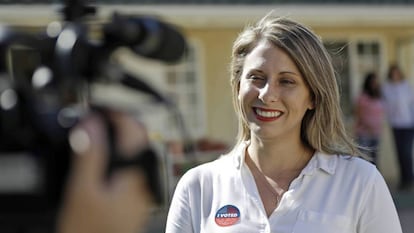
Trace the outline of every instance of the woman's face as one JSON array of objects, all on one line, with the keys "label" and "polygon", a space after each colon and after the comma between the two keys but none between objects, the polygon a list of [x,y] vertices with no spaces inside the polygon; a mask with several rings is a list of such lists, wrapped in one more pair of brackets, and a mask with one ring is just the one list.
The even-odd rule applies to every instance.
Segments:
[{"label": "woman's face", "polygon": [[313,108],[310,91],[296,65],[286,52],[266,41],[261,41],[246,57],[242,73],[238,98],[246,116],[252,137],[257,137],[262,140],[283,139],[293,139],[298,140],[300,136],[301,123],[306,111]]},{"label": "woman's face", "polygon": [[402,80],[402,76],[399,69],[398,68],[394,68],[391,73],[391,80],[394,82],[398,82]]}]

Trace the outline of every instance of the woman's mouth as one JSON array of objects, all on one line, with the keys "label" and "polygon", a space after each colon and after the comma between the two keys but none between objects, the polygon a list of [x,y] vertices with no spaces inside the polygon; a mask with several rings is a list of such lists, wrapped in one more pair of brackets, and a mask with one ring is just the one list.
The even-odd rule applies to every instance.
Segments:
[{"label": "woman's mouth", "polygon": [[282,115],[282,112],[280,111],[275,110],[271,110],[254,107],[253,110],[256,116],[259,120],[265,121],[269,121],[277,119],[278,117]]}]

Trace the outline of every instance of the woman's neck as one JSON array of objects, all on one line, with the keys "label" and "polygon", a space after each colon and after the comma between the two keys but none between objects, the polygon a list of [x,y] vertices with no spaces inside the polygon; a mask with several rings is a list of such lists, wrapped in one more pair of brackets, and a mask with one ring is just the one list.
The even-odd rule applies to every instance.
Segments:
[{"label": "woman's neck", "polygon": [[247,150],[247,154],[260,170],[265,174],[269,176],[279,176],[282,174],[288,173],[295,172],[304,168],[312,156],[313,154],[313,150],[307,147],[300,142],[294,143],[279,143],[275,142],[271,143],[265,143],[254,140],[252,140]]}]

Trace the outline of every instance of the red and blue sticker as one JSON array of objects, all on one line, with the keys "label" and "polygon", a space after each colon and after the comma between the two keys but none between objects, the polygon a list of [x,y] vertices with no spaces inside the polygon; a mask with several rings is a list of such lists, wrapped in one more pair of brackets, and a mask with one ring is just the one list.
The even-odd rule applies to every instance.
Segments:
[{"label": "red and blue sticker", "polygon": [[238,208],[232,205],[227,205],[222,207],[217,211],[217,212],[215,216],[215,221],[217,225],[224,227],[233,225],[239,221],[240,219],[240,212]]}]

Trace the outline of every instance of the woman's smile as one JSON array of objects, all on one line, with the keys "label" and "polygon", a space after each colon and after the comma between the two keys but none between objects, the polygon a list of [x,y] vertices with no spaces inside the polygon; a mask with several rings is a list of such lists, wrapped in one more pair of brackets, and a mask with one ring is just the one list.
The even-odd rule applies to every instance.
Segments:
[{"label": "woman's smile", "polygon": [[256,118],[261,121],[273,121],[279,118],[283,113],[283,112],[276,110],[271,110],[257,107],[253,107],[253,111],[256,115]]}]

